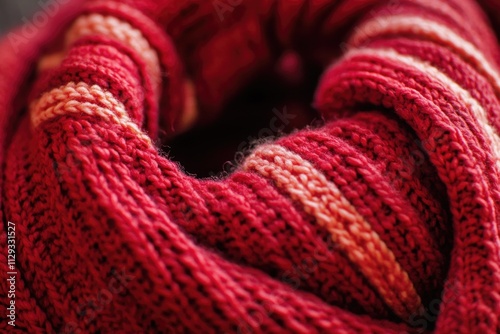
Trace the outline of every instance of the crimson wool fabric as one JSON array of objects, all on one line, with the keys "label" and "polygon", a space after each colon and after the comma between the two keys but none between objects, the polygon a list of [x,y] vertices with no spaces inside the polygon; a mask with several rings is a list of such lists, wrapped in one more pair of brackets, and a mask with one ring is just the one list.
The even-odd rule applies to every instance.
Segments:
[{"label": "crimson wool fabric", "polygon": [[[445,0],[238,0],[141,0],[102,0],[81,2],[55,1],[29,24],[6,35],[0,45],[0,213],[4,226],[0,240],[1,333],[496,333],[500,333],[500,52],[494,29],[500,22],[499,1]],[[232,172],[221,178],[195,178],[159,148],[180,134],[217,118],[224,106],[254,78],[290,50],[306,63],[322,69],[312,105],[324,122],[302,127],[278,139],[258,144]],[[268,126],[279,129],[278,116]],[[287,78],[294,78],[293,65]]]}]

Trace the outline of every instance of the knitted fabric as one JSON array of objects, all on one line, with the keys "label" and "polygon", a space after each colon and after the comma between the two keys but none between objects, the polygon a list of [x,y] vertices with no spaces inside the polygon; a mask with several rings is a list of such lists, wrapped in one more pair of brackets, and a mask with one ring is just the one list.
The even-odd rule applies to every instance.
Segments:
[{"label": "knitted fabric", "polygon": [[[1,181],[0,213],[4,226],[0,240],[2,333],[500,333],[500,50],[486,12],[496,28],[500,4],[484,0],[483,7],[471,0],[294,0],[182,0],[100,0],[67,7],[56,1],[50,19],[27,36],[27,26],[14,31],[0,43],[0,169]],[[274,141],[260,144],[226,178],[202,179],[186,174],[177,162],[161,153],[157,144],[191,127],[214,119],[232,96],[243,90],[255,73],[276,62],[286,49],[324,69],[312,103],[325,122],[315,127],[304,127]],[[15,301],[15,327],[4,317]],[[15,299],[7,296],[11,283],[12,270],[15,277]],[[8,254],[15,243],[15,266]]]}]

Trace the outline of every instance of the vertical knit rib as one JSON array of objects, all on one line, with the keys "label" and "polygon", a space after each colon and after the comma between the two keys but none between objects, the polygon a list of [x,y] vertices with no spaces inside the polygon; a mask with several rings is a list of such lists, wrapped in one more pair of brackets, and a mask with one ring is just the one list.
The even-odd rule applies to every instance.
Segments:
[{"label": "vertical knit rib", "polygon": [[[0,44],[0,181],[2,185],[0,212],[5,224],[0,242],[0,271],[7,273],[7,220],[16,223],[16,328],[0,321],[0,332],[33,333],[388,333],[496,333],[500,331],[500,84],[498,44],[475,0],[356,1],[262,0],[252,1],[88,0],[80,7],[60,11],[27,40],[20,29]],[[272,68],[286,50],[293,50],[306,66],[324,69],[313,104],[325,121],[321,126],[299,129],[271,143],[257,145],[236,171],[221,179],[196,179],[155,146],[159,133],[166,144],[177,133],[212,119],[257,75]],[[4,292],[0,304],[4,310],[12,303]],[[500,10],[488,0],[481,1],[488,9]],[[9,284],[2,278],[0,288],[8,292]]]}]

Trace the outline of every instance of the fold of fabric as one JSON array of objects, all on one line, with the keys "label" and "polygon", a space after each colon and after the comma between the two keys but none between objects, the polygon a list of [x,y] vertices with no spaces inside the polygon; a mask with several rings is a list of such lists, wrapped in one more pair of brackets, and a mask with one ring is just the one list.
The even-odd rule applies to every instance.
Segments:
[{"label": "fold of fabric", "polygon": [[[4,313],[15,302],[15,327],[2,319],[0,331],[7,333],[500,333],[500,102],[500,82],[498,42],[482,8],[472,0],[327,1],[323,0],[159,1],[101,0],[65,5],[60,0],[46,24],[21,27],[7,35],[0,44],[0,167],[1,183],[0,212],[4,225],[0,242],[1,275],[15,276],[15,299],[2,292],[0,303]],[[227,101],[244,88],[254,74],[277,61],[283,52],[290,49],[324,69],[312,103],[325,122],[257,146],[229,176],[218,179],[196,179],[159,151],[157,144],[162,136],[172,137],[196,123],[213,121]],[[1,279],[0,290],[11,291],[11,281]],[[494,11],[494,2],[484,2],[484,8]]]}]

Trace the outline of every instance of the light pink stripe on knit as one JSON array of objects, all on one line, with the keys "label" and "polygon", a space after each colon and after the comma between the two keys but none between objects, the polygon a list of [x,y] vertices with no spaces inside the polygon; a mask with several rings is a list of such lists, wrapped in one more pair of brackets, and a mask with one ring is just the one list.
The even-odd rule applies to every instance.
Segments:
[{"label": "light pink stripe on knit", "polygon": [[[473,35],[468,35],[474,38],[474,42],[475,41],[482,39],[478,36],[473,36],[476,34],[472,31],[473,27],[471,22],[464,22],[463,15],[455,8],[451,6],[449,0],[412,0],[417,4],[423,7],[424,10],[428,12],[427,9],[436,12],[445,17],[455,22],[451,23],[455,26],[461,26],[462,30],[471,31]],[[396,1],[396,5],[400,1]]]},{"label": "light pink stripe on knit", "polygon": [[366,22],[359,27],[352,36],[348,44],[355,47],[360,46],[366,41],[380,35],[389,34],[409,34],[424,37],[438,42],[452,49],[466,61],[473,64],[473,67],[478,69],[482,75],[486,77],[496,92],[498,97],[500,97],[500,76],[496,70],[479,50],[471,43],[462,38],[452,30],[442,24],[416,16],[393,16],[389,17],[377,18]]},{"label": "light pink stripe on knit", "polygon": [[292,199],[299,202],[304,206],[304,210],[315,217],[318,223],[329,231],[334,242],[338,243],[347,256],[359,269],[378,292],[388,305],[401,319],[408,320],[412,314],[418,314],[421,306],[421,301],[408,275],[397,262],[394,254],[373,230],[370,225],[357,211],[341,193],[335,184],[331,182],[309,162],[303,159],[298,155],[278,145],[262,145],[245,160],[243,168],[248,171],[255,171],[263,176],[274,180],[278,187],[287,191]]},{"label": "light pink stripe on knit", "polygon": [[148,143],[151,143],[150,138],[144,133],[140,129],[129,117],[123,104],[113,97],[111,93],[103,90],[100,86],[96,85],[90,86],[83,82],[77,84],[70,82],[64,86],[53,89],[43,94],[41,98],[32,102],[30,106],[30,113],[31,121],[34,127],[38,127],[41,123],[59,115],[64,115],[72,113],[79,113],[101,117],[105,120],[112,123],[121,125],[127,128],[140,138]]},{"label": "light pink stripe on knit", "polygon": [[451,92],[455,96],[462,100],[467,107],[471,110],[473,115],[486,135],[487,142],[492,148],[497,171],[500,175],[500,138],[496,130],[490,123],[487,117],[487,112],[475,98],[466,90],[459,85],[445,74],[435,67],[429,64],[411,56],[403,55],[392,49],[376,49],[364,48],[362,49],[356,49],[349,52],[345,57],[353,57],[357,55],[377,56],[384,59],[389,59],[397,63],[401,63],[411,67],[439,82]]},{"label": "light pink stripe on knit", "polygon": [[143,35],[140,30],[135,28],[129,23],[112,16],[106,16],[99,14],[90,14],[79,17],[73,24],[66,34],[66,46],[67,46],[84,36],[96,34],[103,35],[113,38],[123,43],[138,52],[146,63],[147,69],[153,83],[155,95],[159,99],[161,85],[161,67],[158,54]]}]

